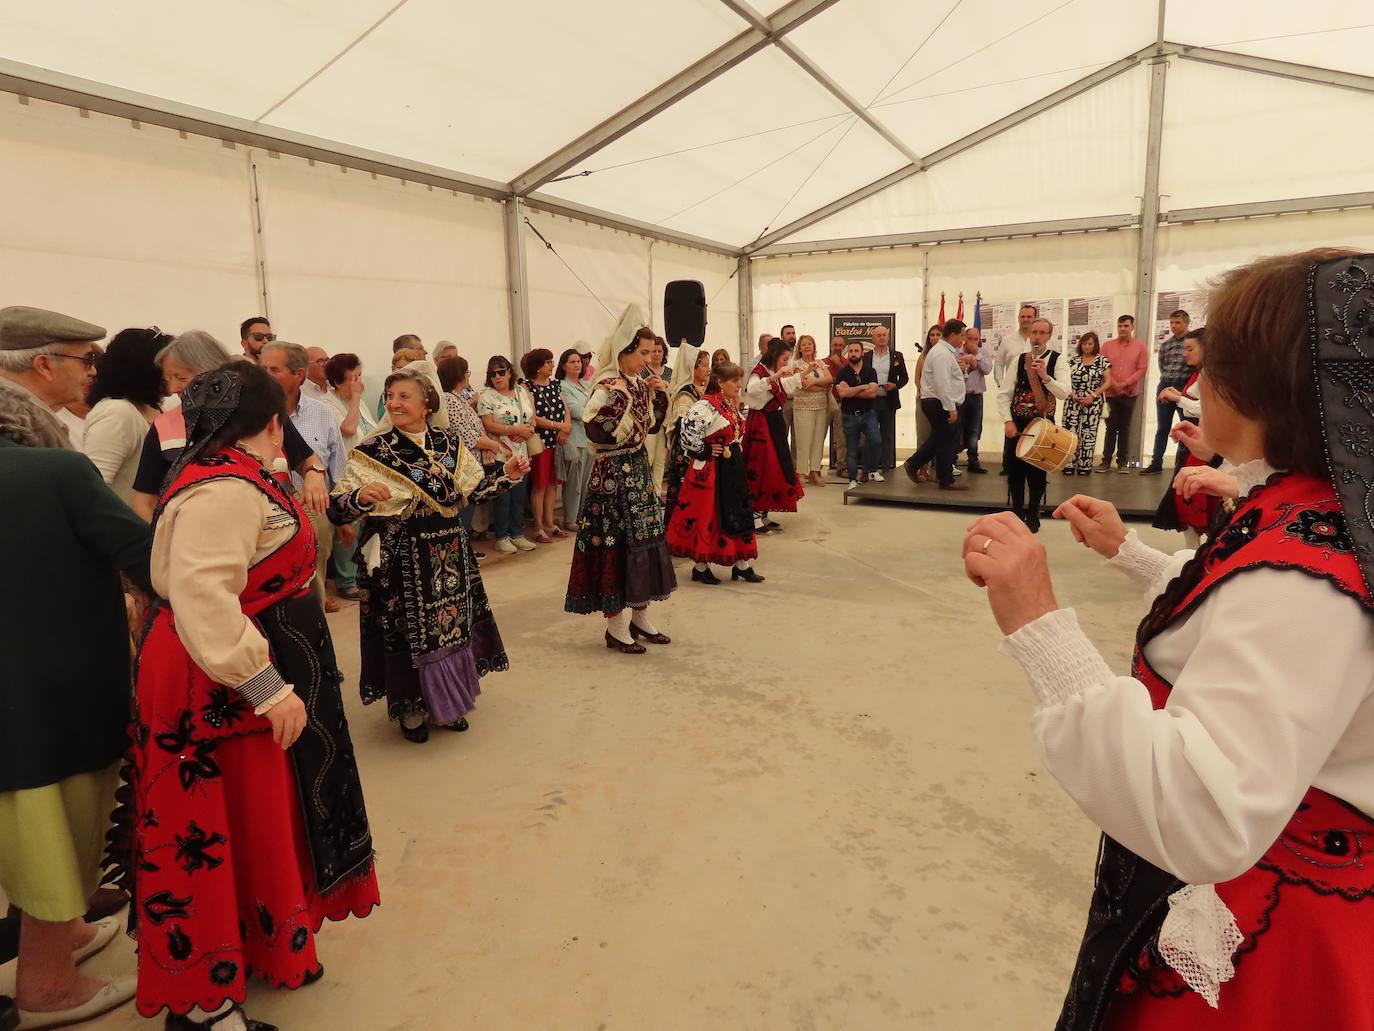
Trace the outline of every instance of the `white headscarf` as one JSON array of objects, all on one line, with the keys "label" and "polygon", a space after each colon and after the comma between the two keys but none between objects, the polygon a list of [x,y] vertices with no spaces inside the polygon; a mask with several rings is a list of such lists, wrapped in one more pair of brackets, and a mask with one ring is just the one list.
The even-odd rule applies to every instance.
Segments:
[{"label": "white headscarf", "polygon": [[[411,362],[396,371],[415,372],[429,382],[439,398],[438,410],[429,413],[427,420],[429,426],[440,429],[449,429],[449,421],[447,408],[435,365],[427,359]],[[393,427],[390,413],[384,407],[382,417],[368,437],[375,437],[389,432]]]},{"label": "white headscarf", "polygon": [[678,346],[673,364],[670,384],[669,405],[670,414],[679,394],[688,388],[694,386],[694,373],[697,360],[702,350],[702,346],[683,343]]},{"label": "white headscarf", "polygon": [[593,386],[622,376],[618,362],[620,352],[629,346],[633,335],[637,330],[646,324],[642,310],[635,302],[628,305],[625,311],[612,333],[604,339],[596,353],[594,364]]}]

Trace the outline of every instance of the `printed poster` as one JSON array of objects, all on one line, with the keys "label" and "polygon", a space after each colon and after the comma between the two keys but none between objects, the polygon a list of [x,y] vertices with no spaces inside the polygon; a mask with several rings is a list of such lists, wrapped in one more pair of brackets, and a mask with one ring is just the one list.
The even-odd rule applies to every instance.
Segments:
[{"label": "printed poster", "polygon": [[871,349],[873,331],[880,326],[885,326],[889,331],[889,345],[896,348],[895,313],[865,314],[833,314],[829,316],[830,331],[829,340],[833,341],[835,336],[844,337],[846,341],[857,340],[864,344],[865,349]]}]

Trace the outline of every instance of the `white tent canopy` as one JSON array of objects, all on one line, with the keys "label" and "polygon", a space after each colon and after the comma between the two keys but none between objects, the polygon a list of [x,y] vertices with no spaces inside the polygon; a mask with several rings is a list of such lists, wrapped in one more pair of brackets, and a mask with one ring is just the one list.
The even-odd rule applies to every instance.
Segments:
[{"label": "white tent canopy", "polygon": [[[702,279],[712,300],[712,333],[733,350],[776,302],[752,281],[793,255],[1106,231],[1116,233],[1122,304],[1148,309],[1166,240],[1173,269],[1211,266],[1179,252],[1182,228],[1209,221],[1374,207],[1374,149],[1364,138],[1374,118],[1374,14],[1349,1],[1140,0],[793,0],[772,11],[735,0],[445,2],[441,0],[250,0],[209,10],[156,0],[121,7],[55,0],[5,10],[0,24],[0,176],[12,196],[30,199],[6,213],[0,265],[12,299],[54,303],[76,276],[112,324],[154,309],[198,321],[268,307],[285,332],[352,344],[408,329],[438,337],[464,334],[478,354],[597,337],[631,300],[654,312],[663,282],[678,274]],[[921,295],[921,322],[930,315],[928,269],[970,267],[969,292],[994,280],[990,260],[1038,261],[1025,245],[972,252],[956,260],[892,256],[867,262]],[[1368,214],[1349,214],[1332,243],[1370,239]],[[845,259],[835,258],[834,302],[844,304]],[[557,250],[553,253],[523,224],[527,218]],[[1066,279],[1054,292],[1084,293]]]}]

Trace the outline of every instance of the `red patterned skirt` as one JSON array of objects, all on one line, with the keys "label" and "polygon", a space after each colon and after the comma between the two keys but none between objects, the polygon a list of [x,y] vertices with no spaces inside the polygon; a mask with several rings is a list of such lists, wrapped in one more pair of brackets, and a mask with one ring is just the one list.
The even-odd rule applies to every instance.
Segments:
[{"label": "red patterned skirt", "polygon": [[530,460],[531,466],[529,477],[532,488],[540,488],[555,487],[561,485],[563,481],[557,477],[555,465],[555,449],[547,446],[540,453]]},{"label": "red patterned skirt", "polygon": [[795,472],[786,435],[786,427],[782,410],[772,411],[751,410],[748,415],[744,445],[751,505],[754,512],[797,512],[797,502],[804,496],[804,490]]},{"label": "red patterned skirt", "polygon": [[321,896],[316,887],[297,780],[286,751],[273,742],[268,721],[252,713],[236,693],[214,684],[191,662],[174,629],[169,610],[160,610],[142,646],[136,692],[139,726],[131,753],[134,818],[134,910],[138,947],[137,1010],[149,1018],[166,1008],[180,1015],[197,1006],[212,1012],[227,1000],[243,1002],[250,972],[278,987],[298,988],[320,968],[313,938],[325,920],[367,915],[379,902],[377,882],[370,863]]},{"label": "red patterned skirt", "polygon": [[[668,546],[674,556],[689,558],[698,563],[713,563],[733,566],[736,562],[754,560],[758,555],[757,539],[752,531],[737,535],[728,534],[722,526],[717,493],[719,461],[711,459],[703,462],[699,470],[693,461],[687,464],[667,533]],[[744,512],[745,526],[749,525],[748,512]]]},{"label": "red patterned skirt", "polygon": [[1216,886],[1217,893],[1233,914],[1244,939],[1234,956],[1235,977],[1221,986],[1218,1009],[1214,1010],[1171,969],[1150,960],[1156,954],[1148,950],[1132,965],[1108,1011],[1104,1027],[1116,1031],[1219,1031],[1223,1029],[1338,1029],[1342,1031],[1374,1031],[1374,871],[1369,862],[1374,845],[1374,822],[1327,793],[1312,789],[1280,837],[1253,868],[1237,878]]}]

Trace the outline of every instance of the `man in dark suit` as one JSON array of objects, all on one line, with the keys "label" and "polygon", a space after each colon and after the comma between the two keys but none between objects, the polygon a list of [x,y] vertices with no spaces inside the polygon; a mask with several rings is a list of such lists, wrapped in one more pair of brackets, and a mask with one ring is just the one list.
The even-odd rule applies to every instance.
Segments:
[{"label": "man in dark suit", "polygon": [[896,465],[896,413],[902,408],[900,392],[909,382],[908,371],[902,354],[890,347],[889,330],[883,325],[873,331],[873,349],[865,355],[864,364],[874,370],[881,391],[874,405],[882,435],[880,457],[881,470],[894,470]]}]

